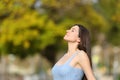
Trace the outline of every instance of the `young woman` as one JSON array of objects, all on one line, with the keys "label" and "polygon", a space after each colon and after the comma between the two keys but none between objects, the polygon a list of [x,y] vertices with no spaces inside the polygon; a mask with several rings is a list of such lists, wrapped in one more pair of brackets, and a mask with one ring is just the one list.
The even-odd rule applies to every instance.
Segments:
[{"label": "young woman", "polygon": [[71,27],[72,28],[66,31],[67,32],[65,36],[64,35],[64,40],[68,42],[68,50],[66,54],[56,63],[52,69],[53,79],[56,80],[96,80],[93,74],[92,67],[91,58],[90,41],[90,36],[88,31],[84,26],[77,24],[76,24]]}]

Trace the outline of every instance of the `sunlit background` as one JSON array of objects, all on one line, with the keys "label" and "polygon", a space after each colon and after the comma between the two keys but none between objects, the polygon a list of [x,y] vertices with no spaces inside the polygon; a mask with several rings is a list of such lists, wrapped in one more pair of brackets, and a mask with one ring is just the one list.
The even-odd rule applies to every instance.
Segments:
[{"label": "sunlit background", "polygon": [[51,69],[52,67],[59,58],[66,52],[67,48],[67,44],[63,39],[63,37],[66,31],[66,29],[70,28],[72,25],[77,23],[80,24],[84,25],[91,33],[91,45],[93,68],[94,73],[97,80],[120,80],[120,0],[0,0],[0,80],[52,80]]}]

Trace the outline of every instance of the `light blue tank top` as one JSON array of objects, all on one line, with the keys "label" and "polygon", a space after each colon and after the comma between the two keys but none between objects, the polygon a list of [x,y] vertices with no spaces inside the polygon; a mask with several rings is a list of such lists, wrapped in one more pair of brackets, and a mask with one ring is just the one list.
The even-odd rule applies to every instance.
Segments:
[{"label": "light blue tank top", "polygon": [[84,73],[82,69],[76,68],[71,66],[70,63],[77,53],[78,52],[75,53],[62,65],[55,64],[52,69],[53,80],[82,80],[82,79],[84,75]]}]

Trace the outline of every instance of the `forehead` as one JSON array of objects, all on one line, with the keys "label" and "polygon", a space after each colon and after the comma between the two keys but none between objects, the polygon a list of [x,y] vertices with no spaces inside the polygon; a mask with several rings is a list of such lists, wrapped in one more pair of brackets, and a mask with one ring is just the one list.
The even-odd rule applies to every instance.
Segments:
[{"label": "forehead", "polygon": [[79,27],[75,25],[76,26],[71,27],[71,29],[76,29],[74,30],[79,31]]}]

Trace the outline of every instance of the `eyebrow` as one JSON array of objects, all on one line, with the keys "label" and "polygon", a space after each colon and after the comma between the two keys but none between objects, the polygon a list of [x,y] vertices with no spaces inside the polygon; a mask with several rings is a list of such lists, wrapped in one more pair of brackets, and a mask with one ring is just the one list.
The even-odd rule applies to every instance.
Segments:
[{"label": "eyebrow", "polygon": [[74,28],[70,28],[72,29],[76,31],[78,31]]}]

